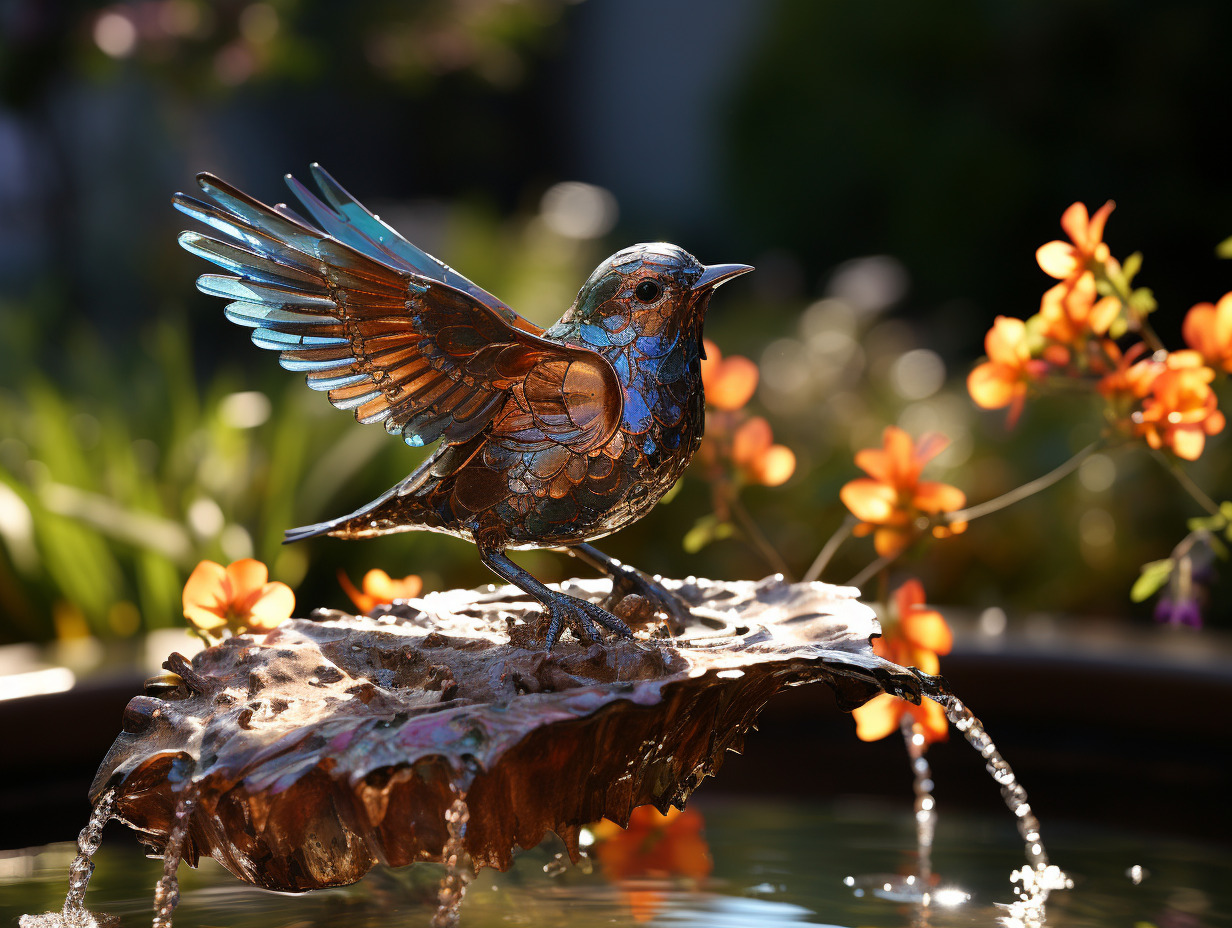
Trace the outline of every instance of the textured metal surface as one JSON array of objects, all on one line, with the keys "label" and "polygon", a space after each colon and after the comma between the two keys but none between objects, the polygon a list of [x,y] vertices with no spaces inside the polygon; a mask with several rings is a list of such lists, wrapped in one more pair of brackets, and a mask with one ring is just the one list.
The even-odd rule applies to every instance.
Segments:
[{"label": "textured metal surface", "polygon": [[560,322],[543,332],[489,294],[412,245],[367,211],[316,165],[312,168],[325,201],[291,178],[287,180],[320,229],[283,207],[268,207],[209,174],[198,177],[208,202],[177,194],[175,206],[225,236],[223,240],[188,231],[180,237],[184,247],[232,273],[203,275],[197,284],[204,292],[228,299],[227,318],[252,329],[255,344],[278,352],[283,367],[306,372],[307,383],[364,423],[380,423],[414,447],[441,440],[440,448],[396,487],[349,516],[288,531],[291,540],[322,534],[355,539],[408,530],[436,530],[474,540],[489,566],[558,612],[566,606],[494,556],[510,547],[568,546],[606,535],[643,516],[679,478],[699,444],[705,419],[700,367],[702,322],[713,288],[751,268],[741,265],[704,266],[680,247],[664,243],[635,245],[611,256],[593,272]]},{"label": "textured metal surface", "polygon": [[[154,693],[130,701],[124,728],[99,770],[90,793],[117,787],[117,815],[158,847],[165,841],[177,795],[191,788],[199,794],[185,856],[212,855],[240,878],[269,888],[298,891],[354,881],[378,861],[396,865],[439,858],[446,835],[444,812],[460,796],[471,808],[465,847],[479,865],[507,867],[515,846],[530,847],[554,830],[575,853],[578,827],[604,816],[623,823],[638,804],[678,804],[736,748],[766,702],[783,687],[824,681],[847,709],[884,690],[917,699],[930,680],[876,656],[868,640],[880,630],[871,610],[855,600],[856,590],[817,583],[792,585],[773,578],[758,583],[671,582],[672,589],[690,605],[693,622],[675,639],[643,637],[593,645],[566,641],[550,656],[537,647],[536,604],[510,587],[486,594],[460,590],[409,601],[365,618],[324,611],[310,620],[294,620],[264,637],[240,636],[203,651],[189,663],[176,656],[168,663],[181,679],[156,681]],[[571,587],[571,593],[594,600],[606,592],[603,580]]]}]

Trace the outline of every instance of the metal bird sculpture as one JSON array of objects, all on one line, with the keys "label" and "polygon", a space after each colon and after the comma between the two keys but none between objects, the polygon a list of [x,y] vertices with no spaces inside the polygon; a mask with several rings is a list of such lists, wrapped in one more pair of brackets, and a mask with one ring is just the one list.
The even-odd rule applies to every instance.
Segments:
[{"label": "metal bird sculpture", "polygon": [[540,602],[550,618],[545,645],[551,649],[568,623],[579,637],[599,639],[598,625],[627,637],[627,624],[602,606],[552,590],[507,558],[507,549],[560,547],[613,579],[609,608],[630,592],[644,596],[653,607],[679,619],[684,605],[649,577],[585,543],[615,531],[646,514],[680,476],[700,443],[704,422],[702,323],[710,296],[718,285],[753,268],[743,265],[703,265],[681,248],[663,243],[633,245],[599,264],[561,319],[545,331],[463,276],[412,244],[360,204],[318,165],[311,166],[320,198],[288,174],[286,181],[316,225],[282,204],[270,207],[208,173],[196,178],[206,200],[176,193],[173,206],[222,236],[183,232],[180,245],[229,272],[200,276],[198,289],[228,300],[226,317],[251,329],[254,344],[277,352],[284,369],[306,372],[307,384],[363,423],[379,423],[415,448],[439,440],[442,444],[406,478],[360,510],[330,521],[288,530],[287,542],[322,535],[351,539],[419,529],[445,533],[475,542],[484,565]]}]

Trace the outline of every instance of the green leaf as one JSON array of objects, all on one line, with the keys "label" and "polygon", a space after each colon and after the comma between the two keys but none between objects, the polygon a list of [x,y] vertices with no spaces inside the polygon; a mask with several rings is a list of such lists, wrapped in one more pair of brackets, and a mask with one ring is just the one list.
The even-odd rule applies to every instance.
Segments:
[{"label": "green leaf", "polygon": [[1142,566],[1140,575],[1131,588],[1130,597],[1133,602],[1143,602],[1160,590],[1169,579],[1173,568],[1173,562],[1170,558],[1147,563]]},{"label": "green leaf", "polygon": [[1232,259],[1232,236],[1220,242],[1216,247],[1216,255],[1221,258],[1228,259]]},{"label": "green leaf", "polygon": [[1135,252],[1126,259],[1122,266],[1122,272],[1125,283],[1127,287],[1131,285],[1134,278],[1140,270],[1142,265],[1143,257],[1142,252]]},{"label": "green leaf", "polygon": [[1128,301],[1131,308],[1141,315],[1145,316],[1152,312],[1158,307],[1152,291],[1148,288],[1143,287],[1135,290],[1131,293]]},{"label": "green leaf", "polygon": [[735,533],[735,526],[730,522],[721,522],[715,514],[709,514],[700,518],[686,534],[681,542],[685,551],[691,554],[697,553],[712,542],[730,537]]},{"label": "green leaf", "polygon": [[1211,516],[1204,516],[1192,517],[1186,521],[1187,530],[1190,532],[1207,531],[1220,531],[1224,528],[1226,524],[1222,515],[1213,515]]}]

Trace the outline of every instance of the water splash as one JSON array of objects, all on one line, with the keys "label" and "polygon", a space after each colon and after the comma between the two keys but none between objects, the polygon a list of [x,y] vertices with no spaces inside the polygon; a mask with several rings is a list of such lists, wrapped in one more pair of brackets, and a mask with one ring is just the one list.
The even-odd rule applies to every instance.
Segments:
[{"label": "water splash", "polygon": [[982,723],[957,697],[941,686],[925,693],[942,706],[949,721],[984,758],[988,772],[998,784],[1005,804],[1016,818],[1018,830],[1024,841],[1028,865],[1011,873],[1011,879],[1018,897],[1015,902],[1000,907],[1007,912],[1000,922],[1008,928],[1038,928],[1044,924],[1045,904],[1052,891],[1072,888],[1073,882],[1058,866],[1050,864],[1040,833],[1040,824],[1017,777],[984,728]]},{"label": "water splash", "polygon": [[79,834],[77,841],[78,853],[69,868],[69,888],[61,913],[45,913],[38,915],[22,915],[19,921],[20,928],[99,928],[119,923],[114,917],[90,913],[84,906],[84,896],[95,867],[94,858],[101,844],[103,829],[114,814],[116,795],[114,790],[107,790],[94,805],[87,824]]},{"label": "water splash", "polygon": [[196,792],[190,785],[177,802],[172,826],[168,834],[164,852],[163,875],[155,886],[153,928],[172,928],[172,918],[174,910],[179,901],[179,891],[177,871],[181,861],[188,832],[190,818],[196,807]]},{"label": "water splash", "polygon": [[455,928],[459,923],[460,908],[468,885],[474,878],[475,872],[473,864],[464,847],[464,840],[470,816],[469,809],[464,798],[458,797],[444,814],[449,835],[442,850],[442,857],[447,869],[438,893],[438,908],[431,921],[431,928]]},{"label": "water splash", "polygon": [[[946,687],[941,679],[921,675],[923,694],[942,706],[948,720],[984,758],[987,770],[999,786],[1004,802],[1014,816],[1025,847],[1027,865],[1010,874],[1017,898],[1010,904],[997,904],[1006,914],[998,920],[1006,928],[1042,928],[1045,918],[1045,904],[1052,891],[1073,888],[1073,882],[1058,866],[1050,864],[1040,833],[1040,824],[1016,775],[976,716]],[[969,901],[969,895],[958,889],[931,890],[931,850],[935,824],[931,769],[924,754],[926,747],[924,735],[907,718],[903,723],[903,732],[912,765],[917,833],[918,874],[906,877],[877,874],[846,878],[844,882],[856,896],[872,895],[892,900],[919,904],[922,916],[930,904],[953,906]]]}]

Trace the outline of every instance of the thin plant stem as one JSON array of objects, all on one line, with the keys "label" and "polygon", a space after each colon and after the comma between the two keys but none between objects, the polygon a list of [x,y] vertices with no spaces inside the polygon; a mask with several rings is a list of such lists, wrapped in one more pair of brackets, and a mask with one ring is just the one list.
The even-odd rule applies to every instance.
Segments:
[{"label": "thin plant stem", "polygon": [[[932,521],[938,524],[950,524],[970,521],[1000,510],[1029,497],[1053,485],[1075,470],[1088,457],[1104,446],[1102,438],[1085,447],[1068,460],[1051,471],[998,497],[963,510],[942,514]],[[860,587],[880,571],[892,564],[920,535],[916,534],[897,551],[883,556],[872,562],[848,581],[847,585]],[[922,520],[921,533],[928,527],[929,521]]]},{"label": "thin plant stem", "polygon": [[860,588],[870,579],[892,563],[910,546],[910,542],[899,550],[883,556],[872,562],[848,581],[846,585]]},{"label": "thin plant stem", "polygon": [[965,509],[945,514],[943,518],[946,523],[968,522],[1000,510],[1029,497],[1053,485],[1078,468],[1085,459],[1105,445],[1103,440],[1098,440],[1085,447],[1068,460],[1051,471],[998,497]]},{"label": "thin plant stem", "polygon": [[1152,352],[1156,352],[1166,350],[1162,341],[1147,320],[1145,316],[1134,313],[1138,323],[1138,331],[1144,341]]},{"label": "thin plant stem", "polygon": [[746,536],[750,540],[773,569],[791,583],[793,579],[791,571],[786,562],[762,531],[737,495],[733,494],[729,501],[730,511]]},{"label": "thin plant stem", "polygon": [[853,515],[848,514],[840,526],[827,541],[805,573],[802,579],[806,582],[816,581],[828,565],[834,554],[851,534],[858,520]]},{"label": "thin plant stem", "polygon": [[1217,503],[1199,487],[1177,461],[1169,459],[1161,450],[1154,450],[1154,456],[1174,477],[1178,482],[1202,508],[1212,515],[1220,515],[1220,509]]}]

